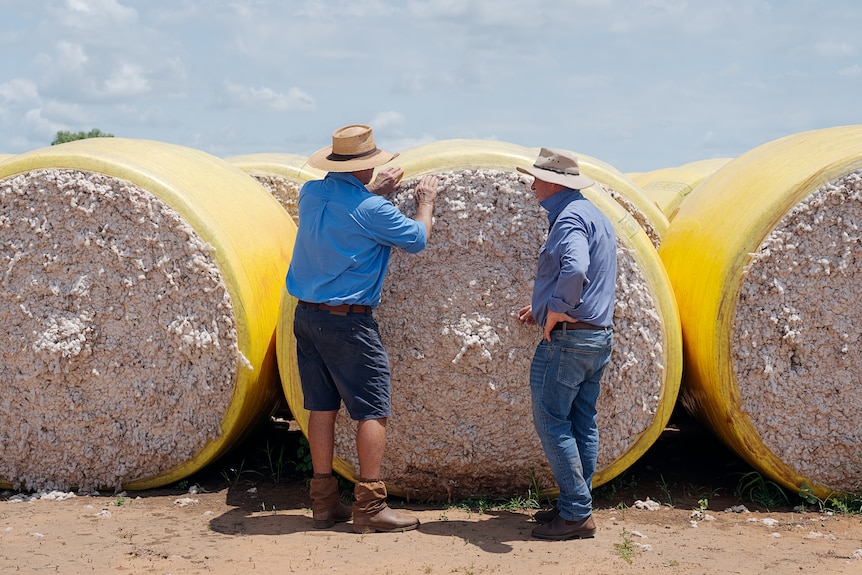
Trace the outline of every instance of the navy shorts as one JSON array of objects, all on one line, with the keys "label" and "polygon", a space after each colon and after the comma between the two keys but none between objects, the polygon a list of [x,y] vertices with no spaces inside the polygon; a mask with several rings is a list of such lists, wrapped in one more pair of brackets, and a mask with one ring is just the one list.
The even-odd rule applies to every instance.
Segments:
[{"label": "navy shorts", "polygon": [[294,334],[296,338],[297,358],[305,409],[312,411],[332,411],[340,409],[342,400],[352,420],[361,420],[385,418],[391,416],[389,359],[381,341],[377,324],[371,315],[353,314],[341,315],[300,305],[295,309],[294,324]]}]

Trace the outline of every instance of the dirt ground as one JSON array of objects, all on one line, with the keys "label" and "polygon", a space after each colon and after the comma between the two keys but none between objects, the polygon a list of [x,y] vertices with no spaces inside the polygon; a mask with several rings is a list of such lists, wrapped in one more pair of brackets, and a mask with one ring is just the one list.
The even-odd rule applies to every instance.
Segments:
[{"label": "dirt ground", "polygon": [[[704,574],[862,574],[862,515],[820,512],[817,506],[798,510],[799,499],[768,509],[739,495],[741,479],[752,470],[691,419],[676,414],[665,432],[647,454],[618,479],[596,490],[596,538],[554,543],[531,538],[532,511],[519,500],[490,502],[475,500],[450,504],[410,502],[392,497],[390,504],[420,517],[418,530],[395,534],[355,534],[347,523],[322,531],[312,528],[305,474],[296,470],[301,435],[278,420],[259,432],[229,456],[176,486],[141,492],[82,496],[0,493],[0,573],[242,574],[248,573],[451,574]],[[286,464],[279,475],[265,457],[267,441],[270,453],[281,453]],[[662,503],[657,511],[640,507],[648,500]],[[701,518],[691,516],[705,505]],[[747,510],[728,510],[742,504]]]}]

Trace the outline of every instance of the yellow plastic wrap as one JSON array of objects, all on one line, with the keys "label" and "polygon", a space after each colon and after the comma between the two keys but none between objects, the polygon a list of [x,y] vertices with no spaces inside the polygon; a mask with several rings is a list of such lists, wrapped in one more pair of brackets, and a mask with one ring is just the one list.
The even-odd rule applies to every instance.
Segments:
[{"label": "yellow plastic wrap", "polygon": [[308,165],[305,156],[286,153],[258,153],[231,157],[224,160],[251,175],[274,175],[283,177],[296,184],[300,185],[308,180],[319,179],[325,176],[325,172]]},{"label": "yellow plastic wrap", "polygon": [[[611,480],[632,465],[656,440],[667,423],[676,401],[682,371],[682,339],[676,302],[663,266],[650,239],[635,219],[611,196],[595,186],[583,190],[584,194],[611,218],[620,241],[633,252],[661,319],[661,338],[664,344],[657,362],[664,366],[663,378],[659,407],[648,428],[637,437],[631,439],[630,448],[620,457],[597,471],[593,482],[597,486]],[[497,170],[514,173],[517,166],[531,166],[539,151],[497,141],[455,140],[430,144],[404,151],[392,163],[403,168],[405,181],[429,174],[440,174],[464,170]],[[292,323],[296,300],[283,289],[280,319],[276,332],[279,364],[284,393],[300,428],[306,433],[309,414],[302,408],[302,395],[296,363]],[[584,173],[597,181],[638,193],[637,188],[616,170],[603,163],[578,154]],[[334,470],[346,478],[357,481],[357,471],[352,464],[337,456],[334,462]],[[400,485],[389,484],[390,492],[400,495],[405,494]],[[434,318],[423,318],[422,323],[429,322],[427,329],[434,329]]]},{"label": "yellow plastic wrap", "polygon": [[692,162],[676,167],[666,168],[634,174],[628,174],[632,181],[642,189],[643,193],[657,205],[669,220],[672,220],[680,205],[687,195],[707,178],[729,162],[732,158],[716,158]]},{"label": "yellow plastic wrap", "polygon": [[[605,184],[621,196],[620,198],[614,198],[628,211],[632,214],[650,238],[653,244],[657,247],[660,243],[669,226],[669,220],[654,202],[630,179],[614,167],[602,161],[592,157],[578,154],[578,157],[582,172],[597,181]],[[630,202],[633,205],[632,209],[625,205]]]},{"label": "yellow plastic wrap", "polygon": [[298,202],[299,190],[307,180],[324,178],[325,173],[308,165],[304,156],[282,153],[275,153],[265,154],[261,153],[229,158],[226,161],[241,169],[256,179],[288,212],[296,223],[298,220]]},{"label": "yellow plastic wrap", "polygon": [[[212,423],[222,428],[220,437],[204,446],[191,460],[154,476],[129,478],[122,486],[128,489],[148,489],[175,482],[202,468],[224,453],[272,408],[279,392],[274,336],[281,288],[292,252],[296,228],[288,214],[247,174],[219,159],[194,149],[152,141],[117,138],[97,138],[76,141],[20,154],[0,165],[0,179],[41,169],[66,169],[101,174],[128,181],[149,192],[173,208],[213,250],[213,257],[223,278],[233,305],[239,350],[246,361],[238,361],[234,390],[227,410],[220,421]],[[133,426],[137,414],[128,412],[128,418]],[[85,386],[86,381],[69,383]],[[81,434],[88,432],[82,425]]]},{"label": "yellow plastic wrap", "polygon": [[[514,144],[489,140],[458,139],[433,142],[404,151],[392,163],[401,166],[410,177],[417,177],[427,174],[478,168],[510,171],[516,166],[531,166],[538,156],[539,148],[528,148]],[[621,196],[622,203],[631,203],[626,208],[635,218],[657,245],[669,226],[668,219],[654,203],[646,197],[638,186],[616,168],[591,156],[576,153],[581,173],[609,187]]]},{"label": "yellow plastic wrap", "polygon": [[[681,205],[659,250],[676,294],[683,325],[685,360],[685,376],[680,394],[681,403],[692,413],[704,419],[726,443],[757,470],[789,489],[798,490],[807,485],[821,498],[835,490],[802,475],[765,446],[748,413],[744,409],[734,367],[733,330],[745,270],[764,239],[793,208],[816,190],[840,177],[862,169],[862,126],[846,126],[797,134],[773,141],[752,150],[723,166],[691,193]],[[798,426],[773,430],[777,434],[795,433],[803,426],[808,413],[801,412]],[[827,365],[810,375],[818,381],[830,379]],[[813,301],[810,305],[829,307],[830,301]],[[848,433],[858,433],[860,419],[856,424]],[[858,441],[848,449],[858,451]],[[833,465],[831,461],[822,461],[823,466]],[[763,340],[762,347],[769,346],[771,342]]]}]

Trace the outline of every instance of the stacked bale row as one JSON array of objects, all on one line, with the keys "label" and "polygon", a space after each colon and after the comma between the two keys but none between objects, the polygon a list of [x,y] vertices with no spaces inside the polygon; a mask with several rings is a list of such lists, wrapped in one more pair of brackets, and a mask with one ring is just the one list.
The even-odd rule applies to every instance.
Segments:
[{"label": "stacked bale row", "polygon": [[[530,166],[539,152],[510,144],[473,141],[449,141],[407,150],[394,162],[404,168],[406,181],[391,200],[409,216],[416,212],[411,190],[419,176],[430,173],[440,176],[434,233],[427,249],[416,256],[393,250],[381,304],[375,314],[391,359],[393,415],[388,426],[387,454],[382,472],[392,492],[415,498],[445,500],[452,498],[520,495],[537,484],[552,492],[555,486],[532,424],[528,380],[529,363],[540,336],[538,328],[521,326],[516,311],[529,302],[537,254],[547,230],[547,218],[529,188],[530,179],[518,174],[516,166]],[[627,193],[625,204],[655,210],[620,173],[596,161],[582,161],[582,171],[600,183],[584,192],[610,217],[617,229],[619,261],[616,349],[605,376],[599,405],[601,442],[596,486],[612,479],[640,457],[664,429],[676,400],[681,371],[681,339],[678,314],[668,281],[649,236],[613,197]],[[287,400],[302,429],[307,429],[307,413],[303,410],[291,328],[295,300],[285,293],[277,331],[280,370]],[[335,468],[343,475],[356,481],[355,427],[342,409],[337,423]]]},{"label": "stacked bale row", "polygon": [[[290,330],[295,302],[282,289],[292,247],[299,185],[323,174],[292,154],[258,154],[221,161],[196,151],[170,145],[113,138],[86,140],[0,159],[0,299],[6,338],[0,353],[0,414],[0,484],[20,488],[149,488],[184,478],[228,450],[270,408],[279,381],[301,427],[307,429]],[[753,467],[792,490],[809,486],[816,495],[862,491],[859,361],[860,314],[851,297],[860,276],[862,208],[862,126],[800,134],[769,143],[734,160],[718,159],[626,177],[604,163],[580,154],[582,171],[599,183],[584,193],[616,222],[619,261],[616,346],[600,400],[601,453],[594,485],[601,485],[629,467],[657,439],[675,404],[685,351],[686,375],[681,394],[684,407],[704,420]],[[553,481],[532,428],[526,372],[539,333],[516,322],[515,311],[528,301],[536,254],[548,222],[515,166],[531,164],[539,151],[497,142],[455,140],[409,149],[395,163],[405,168],[406,181],[392,201],[410,216],[415,211],[411,189],[417,177],[432,172],[441,178],[434,237],[426,252],[414,256],[394,252],[377,318],[392,360],[394,410],[384,473],[394,493],[430,499],[521,494],[537,482],[553,492]],[[352,422],[339,415],[336,470],[356,480]]]},{"label": "stacked bale row", "polygon": [[797,492],[807,486],[821,499],[835,492],[862,493],[862,352],[862,315],[855,296],[862,282],[862,126],[847,126],[798,134],[767,143],[725,164],[683,200],[659,251],[674,287],[682,318],[686,367],[680,402],[691,412],[704,419],[730,447],[766,476]]},{"label": "stacked bale row", "polygon": [[279,390],[273,340],[280,291],[297,228],[287,213],[252,177],[222,161],[198,151],[162,143],[112,138],[82,140],[14,156],[0,164],[0,312],[4,345],[0,346],[0,477],[5,485],[23,489],[141,489],[163,485],[187,476],[225,452],[271,408]]}]

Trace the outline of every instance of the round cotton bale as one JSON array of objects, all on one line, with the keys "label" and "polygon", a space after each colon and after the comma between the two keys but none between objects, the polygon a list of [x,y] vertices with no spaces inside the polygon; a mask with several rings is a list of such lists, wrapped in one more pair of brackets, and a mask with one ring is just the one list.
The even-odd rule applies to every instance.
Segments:
[{"label": "round cotton bale", "polygon": [[729,162],[732,158],[716,158],[691,162],[680,166],[633,174],[629,174],[630,179],[643,190],[644,194],[654,202],[666,216],[669,221],[673,219],[680,205],[687,195],[707,178]]},{"label": "round cotton bale", "polygon": [[[541,335],[539,328],[524,326],[517,321],[517,310],[530,301],[538,251],[547,232],[548,219],[529,187],[531,179],[518,173],[514,167],[531,165],[536,155],[521,148],[494,143],[485,151],[473,143],[464,148],[455,145],[418,149],[402,154],[406,180],[391,199],[408,217],[415,215],[414,189],[417,173],[436,173],[440,180],[430,245],[415,256],[393,249],[381,303],[375,314],[391,362],[393,415],[389,420],[382,476],[393,493],[412,498],[439,500],[484,496],[513,497],[539,486],[544,494],[555,493],[556,487],[533,426],[529,388],[529,365]],[[611,197],[603,183],[583,191],[611,218],[618,235],[619,270],[614,354],[603,379],[599,405],[600,457],[594,485],[601,485],[625,470],[646,451],[665,427],[676,400],[681,372],[681,339],[679,319],[669,282],[652,243],[634,219]],[[279,360],[285,394],[301,429],[307,429],[308,415],[303,409],[291,328],[295,300],[283,291],[281,319],[277,328]],[[337,421],[335,470],[353,481],[359,479],[354,443],[355,425],[342,409]],[[602,174],[590,173],[599,182]]]},{"label": "round cotton bale", "polygon": [[326,173],[308,165],[305,156],[283,153],[262,153],[238,156],[226,159],[227,162],[239,168],[253,177],[271,193],[288,212],[295,222],[298,222],[298,210],[297,205],[299,190],[306,181],[323,178]]},{"label": "round cotton bale", "polygon": [[[511,170],[516,165],[532,165],[539,153],[540,148],[528,148],[505,142],[469,139],[439,141],[419,146],[401,153],[393,162],[403,167],[405,173],[417,177],[429,173],[473,169],[478,166],[487,169]],[[660,244],[662,235],[666,232],[669,222],[663,212],[644,194],[640,188],[625,175],[610,164],[583,154],[577,154],[580,169],[582,173],[605,185],[605,190],[636,220],[656,247]],[[454,149],[459,150],[457,155],[449,152]]]},{"label": "round cotton bale", "polygon": [[0,477],[18,489],[146,489],[171,483],[194,473],[225,452],[273,407],[280,391],[275,358],[274,334],[281,286],[290,260],[296,227],[290,217],[253,178],[217,158],[196,150],[158,142],[115,138],[81,140],[21,154],[0,166],[0,312],[3,318],[4,345],[0,347]]},{"label": "round cotton bale", "polygon": [[819,498],[834,492],[862,493],[862,352],[862,312],[854,299],[862,282],[862,126],[845,126],[796,134],[758,147],[723,166],[684,200],[659,251],[674,287],[682,316],[686,366],[680,401],[688,411],[704,419],[727,444],[761,473],[791,490],[811,489]]}]

